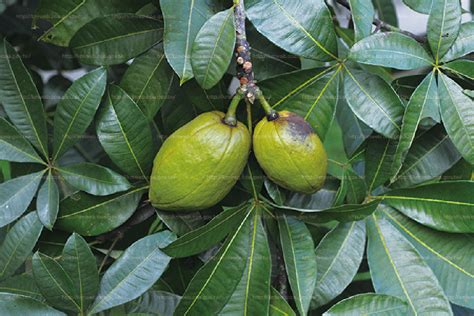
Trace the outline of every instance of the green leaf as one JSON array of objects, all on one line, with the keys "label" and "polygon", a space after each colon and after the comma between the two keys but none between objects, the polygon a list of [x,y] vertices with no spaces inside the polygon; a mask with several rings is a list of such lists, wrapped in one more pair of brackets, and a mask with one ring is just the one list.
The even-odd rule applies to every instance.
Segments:
[{"label": "green leaf", "polygon": [[95,301],[90,309],[90,313],[96,313],[127,302],[132,300],[138,297],[150,288],[160,277],[168,265],[170,258],[159,250],[167,245],[175,238],[174,234],[169,231],[164,231],[140,239],[131,245],[105,273],[100,283],[99,291]]},{"label": "green leaf", "polygon": [[320,212],[310,213],[312,212],[303,213],[298,216],[298,219],[302,220],[308,223],[318,224],[327,222],[335,220],[341,222],[347,222],[358,221],[363,219],[373,213],[377,207],[380,201],[372,201],[365,204],[348,204],[335,207],[324,210]]},{"label": "green leaf", "polygon": [[39,163],[44,164],[44,163],[28,141],[19,133],[17,129],[6,120],[4,118],[0,118],[0,160],[3,160],[15,162],[28,162]]},{"label": "green leaf", "polygon": [[370,35],[372,28],[372,23],[374,18],[375,12],[374,7],[371,0],[348,0],[351,10],[352,20],[354,24],[355,36],[355,43]]},{"label": "green leaf", "polygon": [[40,188],[38,192],[36,203],[37,213],[40,220],[43,225],[47,228],[51,230],[53,226],[57,216],[59,208],[59,190],[51,170],[50,170],[46,179]]},{"label": "green leaf", "polygon": [[147,187],[139,187],[126,192],[103,197],[92,196],[82,192],[72,195],[61,202],[59,213],[56,223],[57,228],[67,231],[74,232],[86,236],[95,236],[110,231],[124,223],[134,212],[138,205],[140,199]]},{"label": "green leaf", "polygon": [[474,22],[470,21],[462,24],[461,25],[458,36],[451,47],[441,60],[444,61],[450,61],[459,58],[468,54],[474,52],[474,40],[473,42],[474,34]]},{"label": "green leaf", "polygon": [[401,168],[405,159],[407,153],[411,146],[416,134],[417,129],[423,114],[426,108],[430,107],[430,104],[435,104],[435,107],[438,108],[437,89],[436,81],[434,71],[426,76],[413,93],[405,109],[399,141],[393,158],[393,163],[391,167],[391,179],[394,180]]},{"label": "green leaf", "polygon": [[156,145],[153,144],[152,133],[146,117],[137,105],[127,93],[117,86],[111,85],[106,94],[107,96],[106,102],[99,114],[97,125],[97,134],[100,142],[106,152],[114,163],[129,175],[143,179],[147,179],[156,150]]},{"label": "green leaf", "polygon": [[364,200],[367,195],[367,187],[364,179],[363,179],[351,168],[347,168],[344,173],[344,179],[347,183],[347,195],[346,199],[348,203],[353,204],[359,204]]},{"label": "green leaf", "polygon": [[434,314],[445,315],[452,315],[450,305],[439,284],[435,276],[423,259],[408,241],[386,220],[372,214],[372,217],[367,221],[368,239],[368,259],[373,285],[377,293],[392,295],[407,301],[409,306],[407,315],[418,315],[423,314],[430,315]]},{"label": "green leaf", "polygon": [[[252,23],[257,29],[262,34],[276,45],[287,51],[296,55],[318,60],[325,61],[337,59],[337,43],[331,16],[326,4],[320,0],[316,1],[308,0],[299,1],[281,0],[251,0],[245,2],[247,9],[247,14]],[[301,12],[306,12],[306,14],[301,14]]]},{"label": "green leaf", "polygon": [[25,273],[24,274],[20,274],[9,278],[1,282],[0,283],[0,293],[9,293],[16,294],[29,297],[34,299],[38,301],[45,301],[44,297],[43,297],[38,288],[32,275]]},{"label": "green leaf", "polygon": [[433,1],[428,21],[428,29],[427,34],[428,42],[435,57],[436,64],[442,58],[451,47],[458,36],[461,22],[461,6],[459,0],[439,0],[437,1]]},{"label": "green leaf", "polygon": [[456,304],[470,308],[474,308],[474,298],[466,293],[473,293],[474,289],[474,256],[465,256],[465,254],[474,252],[474,243],[465,241],[473,239],[471,236],[445,233],[433,230],[420,225],[388,207],[383,207],[384,216],[388,218],[392,225],[400,231],[414,246],[434,273],[439,281],[446,295],[450,301]]},{"label": "green leaf", "polygon": [[55,112],[53,145],[54,151],[52,160],[56,160],[60,157],[77,142],[78,142],[94,118],[95,114],[105,90],[107,76],[105,68],[99,68],[92,71],[75,81],[65,93],[58,104]]},{"label": "green leaf", "polygon": [[266,232],[262,224],[262,217],[263,208],[258,208],[253,214],[252,219],[250,243],[249,245],[250,249],[245,270],[233,294],[224,308],[220,311],[220,315],[238,315],[243,313],[245,315],[269,315],[271,271],[272,261]]},{"label": "green leaf", "polygon": [[241,222],[245,214],[244,210],[249,206],[245,204],[246,205],[226,209],[215,217],[208,223],[184,235],[163,249],[163,252],[173,257],[186,257],[198,254],[208,249],[220,241]]},{"label": "green leaf", "polygon": [[313,292],[316,284],[316,256],[314,253],[314,244],[310,232],[304,223],[294,218],[281,215],[278,219],[278,223],[280,234],[280,239],[285,265],[286,271],[297,309],[301,315],[306,315],[308,311]]},{"label": "green leaf", "polygon": [[203,26],[196,36],[192,49],[191,61],[194,74],[197,81],[204,89],[208,89],[216,85],[221,79],[226,72],[232,58],[235,44],[236,36],[234,21],[233,9],[229,9],[218,13],[209,19]]},{"label": "green leaf", "polygon": [[383,21],[388,23],[394,26],[398,26],[398,21],[397,16],[396,9],[392,1],[393,0],[372,0],[373,4],[376,10],[378,18]]},{"label": "green leaf", "polygon": [[441,126],[436,126],[428,132],[422,135],[414,141],[412,146],[407,155],[404,164],[391,187],[406,187],[433,179],[439,176],[451,168],[461,157],[449,137],[444,131]]},{"label": "green leaf", "polygon": [[338,100],[339,82],[339,78],[338,74],[341,68],[331,71],[333,67],[321,70],[312,69],[298,71],[268,79],[258,84],[275,110],[288,110],[294,112],[307,120],[315,130],[321,139],[324,139],[335,114],[335,106]]},{"label": "green leaf", "polygon": [[23,214],[32,200],[36,192],[42,178],[44,171],[39,172],[15,178],[0,184],[0,208],[2,211],[2,215],[0,218],[0,228],[12,222]]},{"label": "green leaf", "polygon": [[75,290],[73,281],[59,263],[58,263],[52,258],[38,252],[36,252],[33,257],[32,262],[33,272],[35,280],[41,292],[46,299],[48,303],[57,308],[75,312],[80,312],[81,310],[74,292]]},{"label": "green leaf", "polygon": [[140,297],[135,301],[130,302],[126,306],[126,311],[127,315],[172,315],[181,298],[179,295],[174,294],[162,291],[151,290],[146,292]]},{"label": "green leaf", "polygon": [[7,315],[17,315],[40,316],[65,316],[65,314],[52,308],[41,302],[26,296],[16,294],[6,293],[0,293],[0,314]]},{"label": "green leaf", "polygon": [[0,281],[14,274],[16,271],[31,253],[39,237],[42,230],[42,226],[35,212],[31,212],[19,220],[8,232],[3,242],[0,247]]},{"label": "green leaf", "polygon": [[474,111],[472,110],[474,106],[474,101],[464,94],[462,88],[455,82],[443,74],[439,73],[439,84],[438,91],[440,102],[440,108],[442,120],[451,139],[456,147],[465,159],[472,164],[474,164]]},{"label": "green leaf", "polygon": [[20,57],[13,47],[4,39],[0,45],[0,101],[9,118],[17,128],[41,153],[44,157],[48,157],[47,132],[45,114],[42,102],[40,96],[30,73],[23,63]]},{"label": "green leaf", "polygon": [[[250,251],[249,247],[251,238],[251,215],[254,211],[255,206],[252,206],[241,223],[227,239],[216,255],[213,256],[195,275],[188,286],[180,302],[175,311],[175,315],[200,315],[217,314],[223,307],[232,295],[240,280],[237,276],[241,276],[245,270],[246,264]],[[211,301],[208,297],[212,297]]]},{"label": "green leaf", "polygon": [[192,231],[197,229],[205,224],[205,220],[200,212],[184,212],[186,213],[178,212],[161,211],[155,209],[157,214],[160,219],[168,228],[179,236],[189,233]]},{"label": "green leaf", "polygon": [[272,316],[296,316],[295,312],[293,310],[283,297],[282,298],[281,294],[272,287],[271,290],[271,295],[270,306],[269,315]]},{"label": "green leaf", "polygon": [[134,13],[148,2],[148,0],[97,0],[93,1],[75,0],[50,0],[48,1],[40,1],[36,12],[35,16],[46,20],[51,23],[51,27],[40,36],[39,40],[61,46],[68,46],[69,42],[72,37],[83,25],[97,17],[108,14],[124,12]]},{"label": "green leaf", "polygon": [[163,50],[162,45],[158,45],[148,51],[134,60],[123,76],[120,83],[120,87],[127,92],[148,118],[152,119],[161,107],[166,101],[172,88],[175,77],[174,72],[167,62]]},{"label": "green leaf", "polygon": [[152,18],[133,14],[118,14],[99,17],[89,22],[77,31],[71,40],[70,45],[75,55],[82,63],[94,65],[112,65],[122,63],[146,51],[162,39],[162,29],[158,21]]},{"label": "green leaf", "polygon": [[366,163],[365,170],[365,180],[368,185],[368,192],[370,193],[375,189],[386,182],[392,174],[391,171],[392,164],[394,157],[396,146],[394,141],[383,138],[379,136],[374,136],[369,139],[367,145],[365,153],[365,159]]},{"label": "green leaf", "polygon": [[160,4],[164,20],[164,46],[166,57],[171,66],[178,75],[180,79],[180,86],[190,79],[194,76],[191,63],[191,52],[194,41],[198,32],[204,24],[213,14],[206,1],[202,0],[186,0],[182,1],[168,0],[161,0]]},{"label": "green leaf", "polygon": [[408,304],[399,298],[393,296],[370,293],[366,293],[353,296],[343,300],[331,307],[328,311],[323,314],[323,316],[356,316],[363,315],[386,316],[391,316],[406,315],[408,310]]},{"label": "green leaf", "polygon": [[365,246],[365,226],[364,222],[353,222],[338,225],[325,236],[315,250],[317,265],[318,269],[316,285],[311,302],[311,306],[315,308],[326,304],[339,295],[352,281],[358,270],[364,254]]},{"label": "green leaf", "polygon": [[436,183],[420,186],[414,188],[394,190],[380,197],[388,204],[395,208],[407,216],[424,225],[442,231],[461,233],[470,233],[474,232],[474,223],[472,220],[472,215],[474,211],[474,196],[470,193],[474,192],[474,182],[466,181],[456,181],[450,182],[446,182]]},{"label": "green leaf", "polygon": [[350,50],[349,59],[360,63],[406,70],[429,66],[433,63],[432,59],[421,45],[414,39],[397,32],[384,32],[375,34],[356,43]]},{"label": "green leaf", "polygon": [[357,117],[376,131],[388,138],[392,139],[398,136],[400,131],[400,124],[402,119],[404,108],[398,96],[390,85],[378,77],[358,70],[350,69],[346,68],[346,73],[344,77],[344,93],[347,103]]},{"label": "green leaf", "polygon": [[99,275],[96,263],[96,259],[85,240],[80,235],[73,233],[68,239],[64,247],[60,263],[64,270],[71,279],[74,285],[74,300],[79,303],[80,310],[83,314],[95,299],[99,286]]},{"label": "green leaf", "polygon": [[460,59],[459,60],[455,60],[445,64],[442,67],[452,72],[456,75],[460,75],[465,77],[471,80],[474,80],[474,60]]},{"label": "green leaf", "polygon": [[103,196],[112,194],[130,189],[131,185],[126,178],[108,168],[98,165],[90,163],[80,163],[64,167],[59,167],[58,170],[64,179],[70,184],[76,188],[89,194]]},{"label": "green leaf", "polygon": [[432,7],[432,4],[433,0],[403,0],[404,3],[409,7],[415,11],[425,14],[429,14]]}]

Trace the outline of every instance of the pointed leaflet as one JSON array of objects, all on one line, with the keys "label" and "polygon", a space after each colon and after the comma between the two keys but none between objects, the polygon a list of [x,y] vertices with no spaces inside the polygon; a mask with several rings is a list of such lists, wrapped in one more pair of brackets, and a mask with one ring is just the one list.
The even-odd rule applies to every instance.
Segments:
[{"label": "pointed leaflet", "polygon": [[175,76],[173,70],[167,62],[163,50],[161,44],[134,59],[132,64],[128,68],[122,78],[119,86],[132,98],[142,111],[149,119],[153,118],[161,107],[170,96],[169,96]]},{"label": "pointed leaflet", "polygon": [[375,11],[371,0],[348,0],[351,9],[352,19],[354,24],[355,34],[355,43],[366,37],[370,35],[372,28],[372,22],[374,18]]},{"label": "pointed leaflet", "polygon": [[44,163],[28,141],[19,133],[17,129],[13,126],[4,118],[0,118],[0,160],[3,160],[15,162],[23,162]]},{"label": "pointed leaflet", "polygon": [[173,257],[186,257],[201,253],[216,244],[220,241],[241,222],[246,213],[244,210],[249,206],[244,204],[243,206],[235,207],[226,209],[213,218],[210,222],[182,236],[163,249],[163,252]]},{"label": "pointed leaflet", "polygon": [[280,293],[272,287],[271,290],[271,295],[270,306],[269,315],[272,316],[296,316],[295,312],[293,310],[286,300],[282,297]]},{"label": "pointed leaflet", "polygon": [[375,34],[356,43],[350,50],[349,59],[360,63],[394,68],[399,69],[415,69],[420,67],[431,66],[433,62],[432,58],[418,42],[412,38],[397,32],[388,32]]},{"label": "pointed leaflet", "polygon": [[48,157],[47,136],[46,122],[44,109],[38,91],[28,70],[24,65],[20,57],[12,46],[4,39],[0,41],[0,101],[9,118],[17,128],[41,153],[44,157]]},{"label": "pointed leaflet", "polygon": [[474,101],[463,93],[463,89],[455,82],[440,72],[439,77],[439,83],[438,91],[440,102],[440,108],[442,120],[451,139],[456,147],[466,160],[474,165]]},{"label": "pointed leaflet", "polygon": [[134,13],[147,4],[148,0],[118,0],[96,1],[72,0],[51,0],[47,1],[40,1],[35,16],[46,20],[51,23],[51,27],[40,36],[39,40],[61,46],[68,46],[69,42],[72,37],[83,25],[97,17],[110,14],[122,12],[127,12]]},{"label": "pointed leaflet", "polygon": [[361,220],[365,218],[374,212],[378,205],[380,201],[373,201],[363,204],[346,204],[331,208],[318,212],[313,213],[309,212],[305,213],[301,213],[297,218],[305,222],[317,224],[329,222],[335,220],[341,222],[349,222]]},{"label": "pointed leaflet", "polygon": [[316,285],[311,302],[314,308],[324,305],[339,295],[352,281],[358,270],[364,254],[365,246],[365,226],[364,222],[351,222],[353,223],[340,224],[337,226],[326,235],[315,249],[316,259],[318,269]]},{"label": "pointed leaflet", "polygon": [[197,81],[203,89],[208,89],[216,85],[224,75],[230,63],[234,50],[236,35],[235,31],[233,9],[229,9],[218,13],[209,19],[203,26],[196,37],[192,49],[192,54],[191,59],[193,72]]},{"label": "pointed leaflet", "polygon": [[147,187],[135,188],[130,191],[103,197],[97,197],[81,192],[73,195],[61,201],[59,213],[56,224],[58,228],[66,231],[75,232],[85,236],[95,236],[110,231],[124,223],[134,212],[138,205],[140,199]]},{"label": "pointed leaflet", "polygon": [[461,24],[460,30],[458,36],[454,42],[452,46],[444,56],[443,55],[442,61],[450,61],[458,58],[473,52],[474,50],[474,22],[472,21]]},{"label": "pointed leaflet", "polygon": [[46,299],[48,303],[54,307],[78,313],[81,311],[79,303],[74,295],[75,291],[73,281],[59,263],[58,263],[52,258],[38,252],[36,252],[33,257],[32,262],[33,272],[35,280],[41,292]]},{"label": "pointed leaflet", "polygon": [[191,63],[191,52],[194,41],[198,32],[212,14],[211,9],[205,0],[185,0],[181,1],[169,0],[161,0],[160,4],[164,20],[164,47],[167,60],[180,78],[180,84],[183,84],[194,76]]},{"label": "pointed leaflet", "polygon": [[195,275],[188,286],[178,306],[175,311],[175,315],[198,315],[217,314],[224,306],[231,296],[240,281],[238,277],[228,277],[233,276],[242,275],[245,270],[246,262],[250,252],[250,248],[252,216],[255,206],[252,206],[245,217],[240,224],[221,247],[218,253],[211,258]]},{"label": "pointed leaflet", "polygon": [[[7,293],[18,294],[24,296],[30,297],[36,300],[40,301],[44,301],[44,298],[40,292],[35,282],[31,272],[25,273],[16,275],[5,280],[0,283],[0,293]],[[28,255],[31,254],[29,250]]]},{"label": "pointed leaflet", "polygon": [[427,34],[428,42],[435,57],[436,63],[441,59],[450,48],[458,36],[461,20],[461,6],[459,0],[435,0],[432,5],[428,22],[428,29]]},{"label": "pointed leaflet", "polygon": [[114,163],[130,176],[138,177],[141,179],[147,179],[156,150],[156,146],[153,143],[151,130],[146,117],[137,105],[126,92],[117,86],[111,85],[107,91],[107,96],[106,101],[98,117],[97,131],[98,138],[104,149]]},{"label": "pointed leaflet", "polygon": [[96,300],[90,309],[90,313],[96,313],[127,302],[132,300],[138,297],[150,288],[160,277],[168,265],[171,258],[159,250],[169,244],[176,236],[169,231],[164,231],[140,239],[130,246],[106,272],[102,278]]},{"label": "pointed leaflet", "polygon": [[383,21],[394,26],[398,26],[398,21],[396,12],[396,8],[391,0],[372,0],[374,6],[376,10],[378,18]]},{"label": "pointed leaflet", "polygon": [[0,210],[2,210],[0,217],[0,228],[12,222],[23,214],[32,200],[35,194],[44,173],[44,171],[40,172],[19,177],[18,177],[0,184]]},{"label": "pointed leaflet", "polygon": [[64,270],[71,279],[74,285],[74,298],[79,304],[80,310],[83,314],[95,298],[99,285],[99,276],[96,263],[96,259],[86,242],[80,235],[73,233],[68,239],[64,247],[60,263]]},{"label": "pointed leaflet", "polygon": [[65,93],[58,104],[55,112],[53,145],[54,151],[52,160],[56,160],[77,142],[78,142],[94,118],[95,114],[105,90],[106,80],[106,70],[103,68],[99,68],[81,77],[72,84]]},{"label": "pointed leaflet", "polygon": [[335,114],[335,106],[338,100],[339,80],[340,67],[332,72],[333,67],[321,70],[312,69],[298,71],[268,79],[259,84],[266,97],[276,110],[288,110],[294,112],[307,120],[315,130],[321,139],[324,139]]},{"label": "pointed leaflet", "polygon": [[424,112],[424,109],[430,107],[430,104],[436,104],[435,107],[438,108],[437,89],[435,75],[433,71],[425,77],[425,78],[419,85],[413,93],[405,109],[399,141],[396,149],[391,170],[392,181],[394,179],[400,170],[405,159],[406,154],[410,148],[415,137],[418,126]]},{"label": "pointed leaflet", "polygon": [[423,259],[413,247],[387,220],[383,219],[375,215],[367,220],[368,238],[368,260],[373,284],[377,293],[396,296],[406,301],[409,306],[407,315],[431,314],[452,315],[450,305],[439,284],[435,276]]},{"label": "pointed leaflet", "polygon": [[406,315],[408,304],[399,298],[393,296],[370,293],[365,294],[359,294],[340,301],[323,314],[323,316],[355,316],[364,315],[387,316],[393,316]]},{"label": "pointed leaflet", "polygon": [[366,167],[365,168],[365,180],[368,185],[368,193],[371,193],[375,189],[386,182],[391,177],[391,168],[394,157],[396,146],[394,141],[376,135],[376,136],[369,138],[366,149],[365,154]]},{"label": "pointed leaflet", "polygon": [[277,219],[280,233],[280,239],[285,265],[290,285],[298,311],[301,315],[305,315],[308,311],[312,294],[314,290],[316,282],[316,256],[314,252],[314,244],[310,233],[305,224],[294,218],[283,215]]},{"label": "pointed leaflet", "polygon": [[70,45],[75,55],[82,63],[94,65],[110,65],[119,64],[139,55],[147,50],[162,39],[162,29],[158,21],[149,17],[132,14],[118,14],[99,17],[91,21],[78,30],[78,31],[71,40]]},{"label": "pointed leaflet", "polygon": [[394,138],[399,135],[401,122],[404,108],[398,96],[391,86],[377,76],[373,75],[357,70],[345,68],[346,72],[344,76],[344,95],[349,106],[359,119],[381,134],[388,138]]},{"label": "pointed leaflet", "polygon": [[67,182],[76,188],[89,194],[103,196],[112,194],[130,189],[131,185],[126,178],[117,173],[112,170],[102,166],[90,163],[81,163],[63,167],[59,167],[57,168],[60,173]]},{"label": "pointed leaflet", "polygon": [[[304,0],[300,1],[284,0],[247,0],[245,3],[247,7],[247,13],[249,18],[260,33],[261,33],[276,45],[293,54],[317,60],[325,61],[337,59],[337,48],[336,37],[330,13],[324,1],[320,0]],[[300,14],[304,12],[307,14]]]},{"label": "pointed leaflet", "polygon": [[36,202],[37,213],[40,220],[43,225],[47,228],[51,230],[53,226],[57,216],[59,208],[59,190],[51,170],[48,173],[48,175],[39,190]]},{"label": "pointed leaflet", "polygon": [[0,293],[0,314],[5,315],[17,315],[40,316],[66,316],[66,314],[54,309],[47,305],[39,301],[22,295],[7,293]]},{"label": "pointed leaflet", "polygon": [[474,297],[465,293],[474,293],[474,256],[469,256],[465,254],[474,253],[474,248],[473,237],[469,235],[444,233],[427,228],[407,218],[389,207],[384,207],[384,216],[388,218],[394,227],[398,229],[415,247],[433,271],[449,300],[456,304],[470,308],[474,308]]},{"label": "pointed leaflet", "polygon": [[443,182],[430,184],[408,189],[393,190],[380,197],[386,203],[392,206],[407,216],[424,225],[442,231],[460,233],[474,233],[474,223],[473,219],[474,209],[474,182],[466,181]]},{"label": "pointed leaflet", "polygon": [[17,270],[31,253],[37,241],[42,230],[42,226],[35,212],[32,212],[20,219],[9,231],[0,247],[0,281],[14,274]]},{"label": "pointed leaflet", "polygon": [[433,128],[428,132],[423,134],[415,140],[407,155],[404,163],[392,186],[394,188],[411,186],[417,184],[433,179],[441,175],[448,170],[460,159],[460,155],[451,141],[449,137],[444,131],[442,127],[438,125]]},{"label": "pointed leaflet", "polygon": [[442,68],[454,73],[455,75],[460,76],[458,75],[463,76],[471,80],[474,80],[474,62],[473,60],[463,59],[459,59],[447,63],[442,66]]},{"label": "pointed leaflet", "polygon": [[261,220],[263,209],[259,208],[253,213],[250,234],[250,249],[245,270],[233,294],[226,304],[226,306],[220,311],[220,315],[231,315],[235,314],[254,315],[268,315],[269,311],[270,297],[271,265],[272,267],[271,256],[267,236]]}]

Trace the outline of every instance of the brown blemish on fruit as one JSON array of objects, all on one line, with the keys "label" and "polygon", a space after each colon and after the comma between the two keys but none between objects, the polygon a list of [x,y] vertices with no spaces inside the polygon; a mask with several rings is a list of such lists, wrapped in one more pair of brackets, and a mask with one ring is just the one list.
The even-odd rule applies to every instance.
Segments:
[{"label": "brown blemish on fruit", "polygon": [[275,122],[282,125],[286,125],[286,130],[294,139],[298,140],[303,141],[309,136],[314,133],[312,128],[309,123],[305,121],[302,117],[293,113],[290,113],[286,116],[280,116]]}]

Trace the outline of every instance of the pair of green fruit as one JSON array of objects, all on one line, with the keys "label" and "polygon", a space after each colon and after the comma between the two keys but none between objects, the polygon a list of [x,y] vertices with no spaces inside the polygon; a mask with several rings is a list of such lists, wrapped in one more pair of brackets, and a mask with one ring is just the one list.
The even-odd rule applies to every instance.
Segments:
[{"label": "pair of green fruit", "polygon": [[[247,162],[251,145],[251,136],[246,126],[238,121],[234,127],[224,122],[225,113],[214,111],[201,114],[172,134],[163,144],[155,159],[151,179],[149,196],[153,207],[164,210],[199,210],[208,208],[216,204],[226,196],[238,180]],[[253,149],[258,162],[268,177],[277,184],[289,190],[310,194],[320,189],[324,182],[327,168],[327,155],[320,140],[311,127],[302,117],[287,111],[281,111],[273,118],[264,118],[256,126],[253,137]]]}]

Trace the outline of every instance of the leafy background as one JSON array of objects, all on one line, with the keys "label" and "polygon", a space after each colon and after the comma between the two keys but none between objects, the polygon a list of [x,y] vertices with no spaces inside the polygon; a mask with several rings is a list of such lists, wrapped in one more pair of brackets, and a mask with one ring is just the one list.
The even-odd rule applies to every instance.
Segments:
[{"label": "leafy background", "polygon": [[[356,315],[373,312],[382,315],[471,315],[474,311],[474,248],[474,184],[472,180],[474,159],[473,46],[474,23],[470,22],[469,3],[456,0],[424,1],[405,0],[403,10],[414,10],[425,16],[427,31],[414,35],[399,29],[394,4],[387,0],[351,0],[326,3],[320,0],[285,1],[247,0],[248,30],[257,82],[275,110],[288,109],[305,117],[325,143],[330,163],[328,179],[323,189],[311,196],[285,191],[268,180],[252,157],[237,185],[220,204],[206,211],[169,213],[151,208],[146,196],[153,158],[165,137],[203,111],[225,110],[235,85],[232,56],[235,36],[231,1],[205,0],[85,0],[15,1],[0,2],[0,176],[0,314],[32,314],[177,315],[208,314],[293,315],[297,314]],[[250,125],[264,116],[255,104],[250,121],[242,106],[240,119]]]}]

